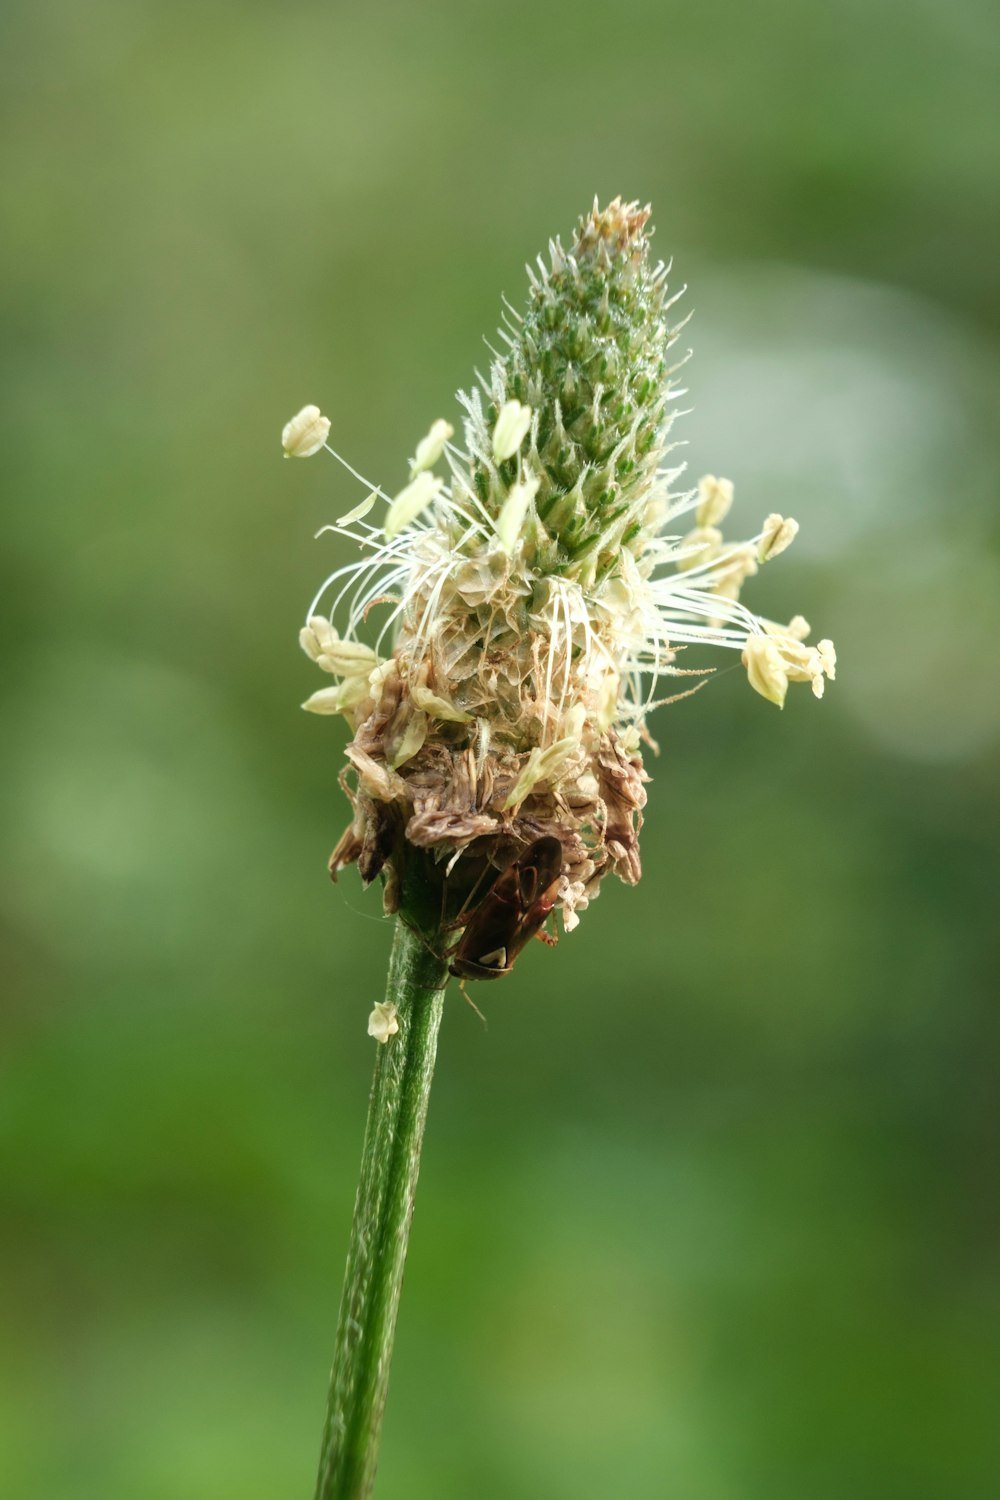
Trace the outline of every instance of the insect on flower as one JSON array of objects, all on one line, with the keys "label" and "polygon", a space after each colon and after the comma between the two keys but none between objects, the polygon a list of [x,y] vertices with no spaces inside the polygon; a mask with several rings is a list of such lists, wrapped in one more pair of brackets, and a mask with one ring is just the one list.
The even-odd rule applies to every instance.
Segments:
[{"label": "insect on flower", "polygon": [[563,860],[562,845],[557,837],[545,836],[535,841],[524,854],[500,874],[469,920],[449,962],[449,972],[456,978],[484,980],[502,977],[510,973],[517,957],[529,941],[536,935],[552,944],[556,940],[543,933],[543,927],[556,902]]}]

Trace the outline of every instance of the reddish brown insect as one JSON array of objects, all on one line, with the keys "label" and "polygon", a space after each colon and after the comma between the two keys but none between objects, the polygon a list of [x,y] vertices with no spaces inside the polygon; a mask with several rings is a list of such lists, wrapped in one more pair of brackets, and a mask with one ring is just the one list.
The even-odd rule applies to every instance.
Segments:
[{"label": "reddish brown insect", "polygon": [[450,974],[461,979],[488,980],[509,974],[518,955],[534,935],[541,935],[544,923],[555,905],[563,858],[562,845],[557,837],[545,836],[535,841],[524,854],[500,874],[469,920],[449,962]]}]

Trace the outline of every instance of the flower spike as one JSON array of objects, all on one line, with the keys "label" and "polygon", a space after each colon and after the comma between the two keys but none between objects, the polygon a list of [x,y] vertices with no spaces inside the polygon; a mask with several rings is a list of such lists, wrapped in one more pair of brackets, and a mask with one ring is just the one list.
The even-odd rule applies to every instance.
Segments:
[{"label": "flower spike", "polygon": [[[552,900],[570,930],[610,872],[631,884],[640,877],[639,833],[646,794],[641,748],[653,707],[694,691],[664,693],[664,679],[710,670],[677,658],[688,647],[739,652],[753,690],[781,708],[791,684],[808,683],[819,698],[837,666],[832,642],[807,645],[809,627],[800,615],[782,627],[753,614],[740,597],[749,579],[791,545],[798,522],[772,512],[757,535],[732,543],[722,533],[735,499],[732,481],[709,474],[687,493],[673,489],[684,468],[672,458],[680,389],[673,349],[683,323],[672,321],[666,267],[650,258],[649,209],[617,200],[584,216],[568,249],[556,240],[530,273],[527,306],[504,321],[503,347],[478,387],[462,395],[465,450],[452,446],[453,427],[439,417],[416,448],[406,482],[389,504],[381,532],[366,520],[380,489],[342,517],[335,528],[360,546],[360,560],[335,572],[310,609],[301,644],[320,669],[339,679],[306,701],[310,712],[344,714],[352,730],[353,820],[338,849],[336,867],[356,859],[365,882],[383,874],[387,906],[393,908],[414,859],[431,881],[447,868],[460,887],[525,857],[543,836],[558,838],[563,860]],[[285,450],[302,457],[325,443],[329,423],[309,406],[284,429]],[[374,609],[385,610],[374,648],[357,637]],[[447,480],[429,472],[446,454]]]}]

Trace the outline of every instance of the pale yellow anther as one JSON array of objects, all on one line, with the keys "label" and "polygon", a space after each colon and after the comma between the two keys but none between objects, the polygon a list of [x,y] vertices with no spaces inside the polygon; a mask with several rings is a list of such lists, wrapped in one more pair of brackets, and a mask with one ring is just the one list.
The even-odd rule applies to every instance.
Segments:
[{"label": "pale yellow anther", "polygon": [[435,420],[426,436],[418,444],[411,466],[410,473],[411,481],[420,473],[433,467],[441,457],[447,443],[454,434],[454,427],[444,419]]},{"label": "pale yellow anther", "polygon": [[431,690],[427,685],[427,671],[426,666],[410,683],[410,697],[417,708],[424,711],[428,716],[446,722],[469,723],[472,716],[458,708],[453,704]]},{"label": "pale yellow anther", "polygon": [[795,615],[787,625],[759,616],[759,623],[767,634],[775,637],[788,638],[797,642],[804,642],[810,633],[811,627],[802,615]]},{"label": "pale yellow anther", "polygon": [[780,708],[784,705],[788,684],[788,677],[781,654],[773,638],[766,635],[753,635],[748,638],[742,656],[743,664],[747,670],[749,682],[753,689]]},{"label": "pale yellow anther", "polygon": [[361,676],[366,678],[378,661],[371,647],[355,641],[340,639],[337,632],[326,618],[313,616],[299,633],[300,644],[307,655],[319,665],[321,669],[335,675],[347,677]]},{"label": "pale yellow anther", "polygon": [[347,677],[363,676],[365,680],[378,661],[373,649],[359,642],[348,640],[336,640],[328,645],[316,659],[320,668],[332,674]]},{"label": "pale yellow anther", "polygon": [[377,700],[381,695],[385,684],[398,675],[398,666],[396,660],[391,657],[385,661],[375,666],[369,674],[368,679],[369,688],[372,696]]},{"label": "pale yellow anther", "polygon": [[752,544],[746,543],[721,552],[717,559],[712,573],[716,581],[713,592],[720,597],[735,601],[739,599],[741,588],[746,579],[756,574],[758,570],[757,558]]},{"label": "pale yellow anther", "polygon": [[504,809],[518,806],[539,782],[551,780],[573,750],[579,747],[579,732],[563,737],[544,749],[536,746],[532,749],[504,803]]},{"label": "pale yellow anther", "polygon": [[393,770],[409,761],[419,752],[426,740],[429,726],[428,714],[422,710],[418,709],[408,715],[401,733],[392,735],[386,740],[386,759]]},{"label": "pale yellow anther", "polygon": [[532,415],[531,407],[523,404],[516,400],[505,402],[500,411],[494,428],[493,439],[493,456],[499,461],[510,459],[520,448],[530,428]]},{"label": "pale yellow anther", "polygon": [[730,480],[706,474],[698,483],[699,502],[695,514],[698,527],[713,527],[718,525],[728,513],[733,502],[734,486]]},{"label": "pale yellow anther", "polygon": [[384,525],[385,536],[392,538],[419,516],[432,502],[443,488],[443,480],[425,471],[417,474],[416,478],[401,491],[391,502]]},{"label": "pale yellow anther", "polygon": [[341,694],[340,686],[321,689],[314,693],[302,704],[302,708],[310,712],[322,715],[333,715],[342,711]]},{"label": "pale yellow anther", "polygon": [[300,645],[306,654],[314,661],[334,642],[338,639],[337,633],[327,618],[319,616],[311,616],[299,634]]},{"label": "pale yellow anther", "polygon": [[791,544],[799,530],[799,523],[791,518],[785,518],[777,513],[771,513],[765,520],[757,549],[758,561],[764,563],[779,555]]},{"label": "pale yellow anther", "polygon": [[340,685],[319,690],[302,704],[302,708],[309,712],[321,715],[334,715],[342,713],[358,704],[370,695],[367,679],[363,676],[346,678]]},{"label": "pale yellow anther", "polygon": [[392,1001],[376,1003],[368,1019],[368,1035],[374,1038],[380,1045],[385,1045],[391,1037],[399,1032],[399,1025],[397,1007]]},{"label": "pale yellow anther", "polygon": [[722,532],[713,526],[698,526],[685,536],[681,545],[682,554],[676,562],[677,571],[686,571],[711,562],[719,555],[723,539]]},{"label": "pale yellow anther", "polygon": [[825,638],[819,641],[816,648],[824,674],[829,680],[834,681],[836,677],[836,663],[837,659],[834,644],[831,639]]},{"label": "pale yellow anther", "polygon": [[307,405],[285,424],[281,437],[285,457],[303,458],[313,455],[325,445],[329,434],[330,422],[315,405]]},{"label": "pale yellow anther", "polygon": [[[816,698],[823,698],[826,680],[835,679],[836,655],[832,641],[825,639],[815,647],[807,645],[790,632],[770,622],[761,621],[767,633],[749,637],[743,655],[751,686],[771,701],[782,707],[789,682],[809,682]],[[806,625],[800,617],[796,617],[794,624]]]},{"label": "pale yellow anther", "polygon": [[522,482],[516,484],[511,488],[495,522],[496,532],[504,551],[510,556],[516,547],[528,508],[538,490],[540,481],[537,476],[529,476]]}]

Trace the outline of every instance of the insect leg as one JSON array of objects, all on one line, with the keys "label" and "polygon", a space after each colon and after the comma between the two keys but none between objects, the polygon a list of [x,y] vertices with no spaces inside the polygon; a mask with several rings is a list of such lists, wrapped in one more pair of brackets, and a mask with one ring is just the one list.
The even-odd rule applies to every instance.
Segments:
[{"label": "insect leg", "polygon": [[465,980],[461,978],[459,980],[459,989],[466,1003],[471,1007],[482,1023],[484,1030],[488,1030],[488,1024],[486,1018],[476,1005],[469,995],[466,987]]}]

